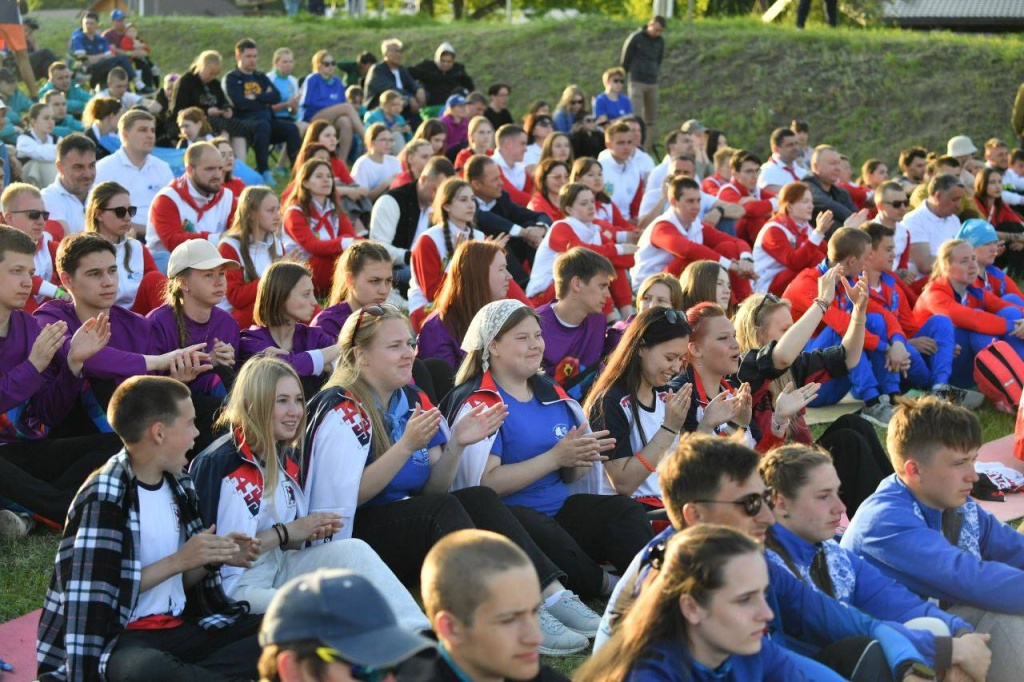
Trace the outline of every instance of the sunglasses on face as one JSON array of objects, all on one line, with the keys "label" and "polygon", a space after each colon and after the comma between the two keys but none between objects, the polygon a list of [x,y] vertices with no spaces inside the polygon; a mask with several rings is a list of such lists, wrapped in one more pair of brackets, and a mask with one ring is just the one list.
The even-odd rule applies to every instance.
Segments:
[{"label": "sunglasses on face", "polygon": [[611,81],[609,82],[613,83],[622,84],[624,80],[620,79],[611,79]]},{"label": "sunglasses on face", "polygon": [[693,500],[694,503],[713,504],[729,504],[742,506],[744,512],[747,516],[752,518],[757,516],[760,512],[763,505],[767,505],[769,509],[773,508],[773,489],[769,488],[762,493],[751,493],[737,500],[730,501],[724,500]]},{"label": "sunglasses on face", "polygon": [[328,66],[326,67],[334,66],[336,62],[332,61],[326,60],[321,62],[322,66]]},{"label": "sunglasses on face", "polygon": [[881,203],[888,204],[897,209],[907,207],[909,206],[909,200],[898,200],[894,201],[885,201]]},{"label": "sunglasses on face", "polygon": [[353,664],[343,658],[340,652],[328,647],[318,647],[316,650],[316,656],[326,663],[338,663],[349,666],[352,678],[360,682],[381,682],[394,672],[395,668],[375,668]]},{"label": "sunglasses on face", "polygon": [[755,309],[753,316],[755,324],[761,311],[767,301],[773,304],[778,304],[781,300],[776,294],[768,293],[764,295],[761,301]]},{"label": "sunglasses on face", "polygon": [[577,100],[571,100],[571,104],[574,105],[581,105],[583,104],[583,100],[581,99]]},{"label": "sunglasses on face", "polygon": [[596,118],[592,116],[587,116],[583,118],[584,123],[594,123],[596,120]]},{"label": "sunglasses on face", "polygon": [[128,216],[133,218],[136,216],[138,209],[136,206],[130,206],[126,207],[120,206],[121,207],[106,208],[100,209],[103,211],[109,211],[114,213],[117,218],[122,219]]},{"label": "sunglasses on face", "polygon": [[43,210],[21,210],[19,211],[9,211],[13,214],[24,214],[32,221],[36,221],[41,219],[45,221],[49,218],[50,212]]}]

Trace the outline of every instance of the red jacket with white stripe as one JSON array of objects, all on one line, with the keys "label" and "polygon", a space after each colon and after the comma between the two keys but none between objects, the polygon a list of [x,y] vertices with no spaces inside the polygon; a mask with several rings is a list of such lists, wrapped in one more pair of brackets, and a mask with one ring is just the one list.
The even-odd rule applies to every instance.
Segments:
[{"label": "red jacket with white stripe", "polygon": [[150,206],[149,223],[146,238],[146,245],[151,253],[169,253],[180,244],[191,239],[208,239],[216,244],[217,236],[225,232],[230,225],[236,207],[237,199],[229,189],[222,188],[212,197],[206,199],[200,206],[199,197],[186,175],[178,178],[158,193]]}]

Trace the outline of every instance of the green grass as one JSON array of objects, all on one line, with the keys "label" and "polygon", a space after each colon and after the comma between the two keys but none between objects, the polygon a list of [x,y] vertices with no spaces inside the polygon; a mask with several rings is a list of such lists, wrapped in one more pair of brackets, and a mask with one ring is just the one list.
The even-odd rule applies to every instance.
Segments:
[{"label": "green grass", "polygon": [[3,568],[0,572],[0,623],[8,621],[41,607],[50,576],[59,537],[56,531],[42,530],[34,533],[26,538],[15,541],[0,539],[0,557],[3,557]]},{"label": "green grass", "polygon": [[[726,132],[731,143],[766,154],[769,131],[797,117],[811,121],[813,142],[830,141],[857,163],[877,155],[894,167],[898,150],[916,143],[937,150],[954,134],[969,134],[978,145],[993,135],[1012,139],[1008,116],[1020,77],[1018,66],[1021,42],[1017,36],[982,36],[852,28],[798,32],[790,25],[765,26],[754,18],[673,22],[667,32],[667,51],[662,71],[661,132],[692,117]],[[188,17],[144,17],[138,22],[164,72],[183,71],[202,48],[218,49],[230,63],[233,43],[242,36],[253,36],[262,47],[262,68],[269,69],[272,49],[286,44],[294,49],[299,73],[307,72],[311,53],[326,46],[338,59],[353,59],[362,50],[378,52],[381,38],[396,34],[405,41],[407,65],[431,56],[439,43],[451,39],[480,89],[500,80],[512,85],[512,109],[520,114],[534,98],[556,103],[565,83],[578,83],[592,96],[599,88],[601,71],[616,63],[623,38],[637,22],[591,15],[571,23],[543,19],[512,27],[497,21],[452,24],[411,17],[359,20],[306,17],[291,19],[280,17],[233,17],[228,20]],[[63,54],[74,20],[46,19],[40,32],[43,43]]]}]

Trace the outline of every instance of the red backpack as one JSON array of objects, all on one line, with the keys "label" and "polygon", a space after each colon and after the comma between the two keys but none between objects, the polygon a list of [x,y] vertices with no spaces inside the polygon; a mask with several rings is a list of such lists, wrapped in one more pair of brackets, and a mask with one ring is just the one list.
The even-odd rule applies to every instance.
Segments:
[{"label": "red backpack", "polygon": [[995,409],[1008,414],[1016,414],[1024,389],[1024,362],[1013,348],[1005,341],[995,341],[978,353],[975,359],[974,378],[980,391],[992,402]]}]

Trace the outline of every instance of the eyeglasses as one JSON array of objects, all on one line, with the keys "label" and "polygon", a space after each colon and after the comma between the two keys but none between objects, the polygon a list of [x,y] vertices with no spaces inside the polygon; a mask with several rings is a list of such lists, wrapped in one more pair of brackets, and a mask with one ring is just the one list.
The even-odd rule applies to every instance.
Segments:
[{"label": "eyeglasses", "polygon": [[571,100],[571,104],[574,105],[581,105],[585,102],[581,99],[577,99],[579,100],[573,99],[575,100]]},{"label": "eyeglasses", "polygon": [[349,666],[351,675],[354,679],[360,682],[382,682],[390,675],[394,673],[395,668],[376,668],[357,665],[345,660],[341,653],[334,649],[329,647],[317,647],[315,651],[318,658],[327,663],[340,663]]},{"label": "eyeglasses", "polygon": [[897,209],[909,206],[909,200],[899,200],[895,201],[883,201],[882,203],[891,205],[892,207]]},{"label": "eyeglasses", "polygon": [[357,337],[362,324],[364,315],[368,314],[375,318],[381,317],[388,311],[393,311],[397,312],[398,308],[391,304],[383,303],[385,304],[365,306],[360,309],[359,313],[353,334],[353,344]]},{"label": "eyeglasses", "polygon": [[45,221],[49,218],[51,212],[43,210],[20,210],[18,211],[8,211],[12,214],[24,214],[32,221],[36,221],[41,219]]},{"label": "eyeglasses", "polygon": [[321,62],[322,67],[323,66],[334,66],[336,62],[332,61],[325,60]]},{"label": "eyeglasses", "polygon": [[760,313],[766,302],[770,302],[773,304],[778,304],[781,300],[778,296],[772,293],[766,293],[756,308],[753,314],[754,323],[757,324],[757,320]]},{"label": "eyeglasses", "polygon": [[138,209],[136,206],[127,206],[129,207],[119,206],[120,207],[104,208],[99,210],[113,212],[117,218],[122,219],[128,216],[133,218],[136,216]]},{"label": "eyeglasses", "polygon": [[694,503],[714,504],[715,503],[737,505],[742,506],[745,514],[749,517],[756,517],[760,512],[763,505],[767,505],[770,510],[774,505],[772,498],[774,489],[768,488],[762,493],[751,493],[737,500],[732,501],[722,500],[693,500]]},{"label": "eyeglasses", "polygon": [[596,118],[592,116],[585,116],[583,120],[585,124],[586,123],[594,123],[596,120]]}]

